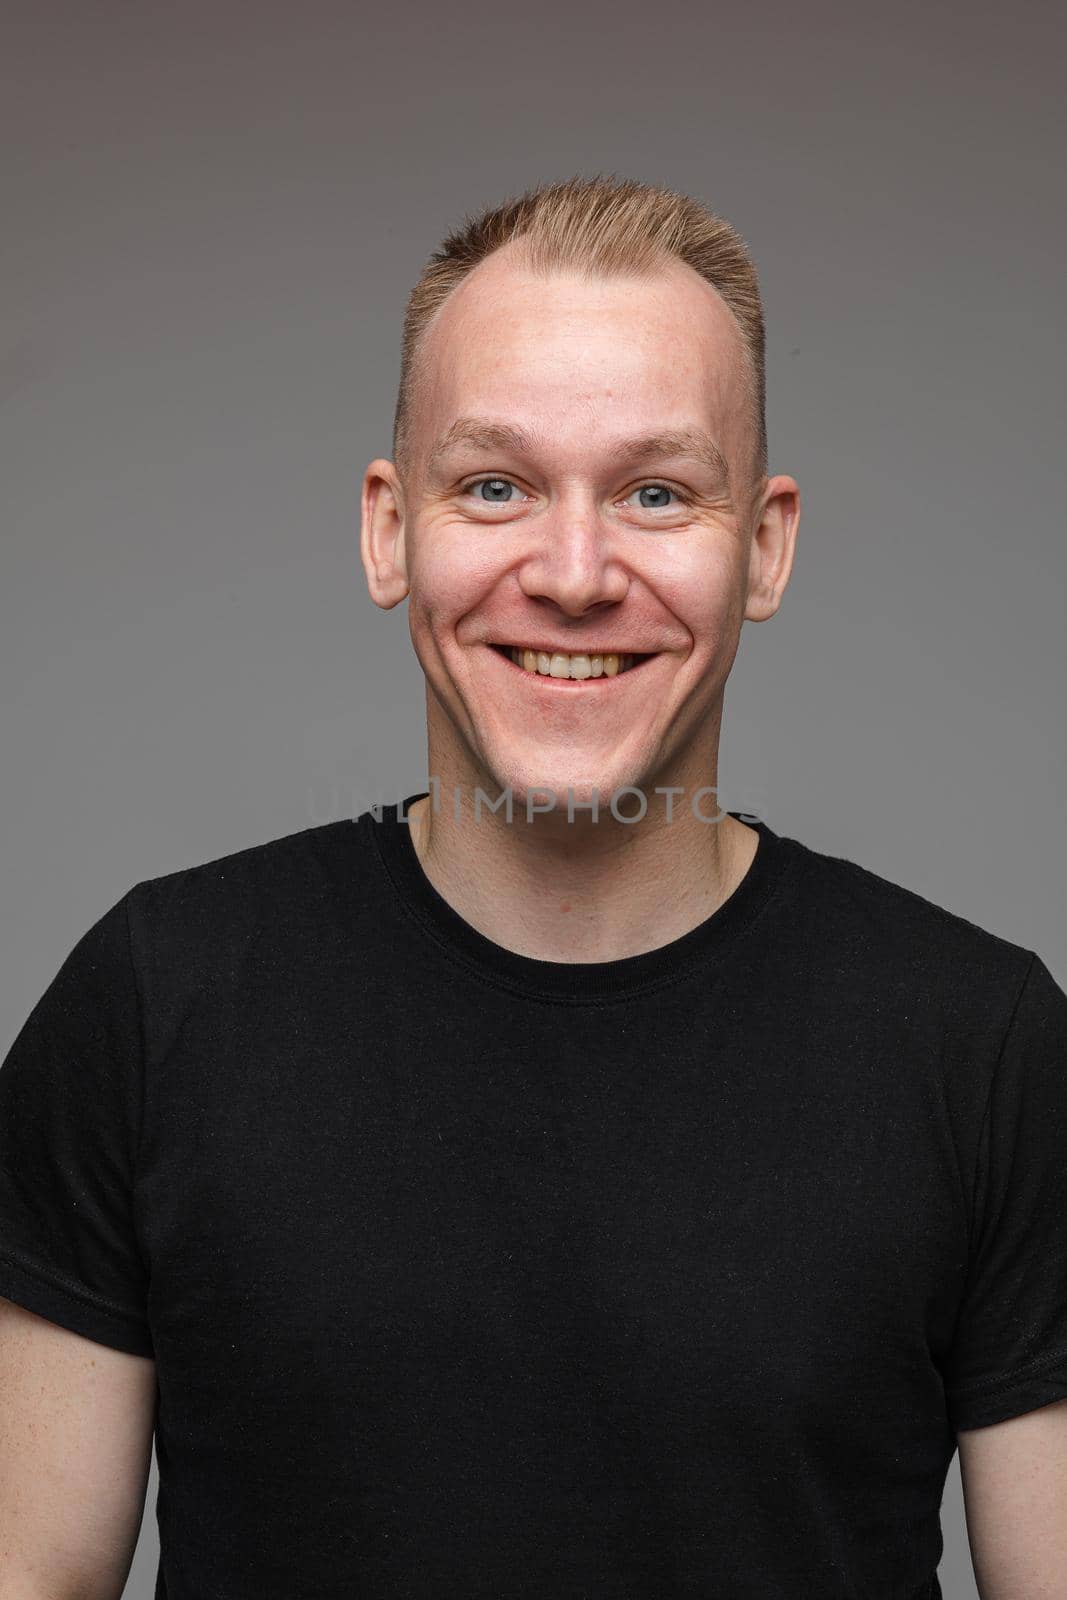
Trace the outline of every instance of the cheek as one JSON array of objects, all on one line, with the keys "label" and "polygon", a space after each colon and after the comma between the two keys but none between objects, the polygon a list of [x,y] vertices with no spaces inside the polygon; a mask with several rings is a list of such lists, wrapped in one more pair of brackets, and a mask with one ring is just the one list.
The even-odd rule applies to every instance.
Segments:
[{"label": "cheek", "polygon": [[644,568],[645,582],[658,601],[686,626],[697,642],[711,634],[717,636],[728,630],[743,613],[744,597],[743,577],[732,549],[701,550],[699,557],[680,554],[670,562]]},{"label": "cheek", "polygon": [[409,609],[424,625],[453,624],[481,604],[499,580],[501,573],[500,554],[467,527],[462,529],[439,525],[419,529],[409,549]]}]

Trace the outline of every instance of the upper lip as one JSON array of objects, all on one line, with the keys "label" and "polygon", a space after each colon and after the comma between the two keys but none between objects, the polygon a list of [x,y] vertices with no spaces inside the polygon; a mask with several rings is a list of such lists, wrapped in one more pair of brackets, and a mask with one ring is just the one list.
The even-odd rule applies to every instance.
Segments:
[{"label": "upper lip", "polygon": [[497,640],[488,642],[503,648],[528,649],[538,653],[571,655],[584,654],[588,655],[599,654],[651,654],[656,652],[620,645],[605,645],[600,643],[593,645],[536,644],[526,640]]}]

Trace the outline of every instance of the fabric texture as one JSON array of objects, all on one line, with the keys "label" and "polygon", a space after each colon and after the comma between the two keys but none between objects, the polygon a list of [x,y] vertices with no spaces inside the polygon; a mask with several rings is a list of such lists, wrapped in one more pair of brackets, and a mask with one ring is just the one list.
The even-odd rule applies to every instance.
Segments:
[{"label": "fabric texture", "polygon": [[78,1334],[157,1362],[158,1600],[476,1600],[704,1600],[939,1600],[940,1502],[957,1435],[1067,1396],[1067,997],[1040,957],[863,868],[756,823],[760,843],[745,878],[708,920],[671,944],[617,962],[552,963],[521,956],[483,937],[437,893],[419,864],[404,817],[404,806],[316,827],[134,885],[79,939],[0,1064],[0,1293]]}]

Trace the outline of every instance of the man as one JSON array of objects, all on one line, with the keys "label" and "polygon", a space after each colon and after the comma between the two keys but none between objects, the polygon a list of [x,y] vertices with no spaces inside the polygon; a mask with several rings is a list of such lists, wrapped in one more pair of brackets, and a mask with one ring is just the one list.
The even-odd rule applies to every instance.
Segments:
[{"label": "man", "polygon": [[772,617],[791,574],[800,507],[795,480],[766,474],[762,315],[754,270],[738,234],[690,198],[636,183],[599,177],[543,187],[467,223],[431,259],[409,302],[393,453],[364,476],[362,556],[372,599],[385,609],[403,600],[426,685],[430,787],[419,795],[135,885],[83,936],[26,1023],[0,1073],[0,1290],[10,1301],[0,1338],[0,1594],[118,1596],[137,1534],[154,1425],[160,1476],[158,1593],[171,1599],[714,1597],[731,1600],[939,1597],[940,1495],[958,1443],[982,1600],[1067,1595],[1067,998],[1039,957],[882,878],[715,804],[720,713],[743,622]]}]

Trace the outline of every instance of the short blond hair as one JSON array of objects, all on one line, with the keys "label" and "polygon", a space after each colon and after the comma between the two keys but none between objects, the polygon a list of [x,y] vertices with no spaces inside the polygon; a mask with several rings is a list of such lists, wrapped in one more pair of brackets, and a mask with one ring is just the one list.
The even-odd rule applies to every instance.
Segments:
[{"label": "short blond hair", "polygon": [[652,275],[672,255],[689,265],[719,293],[739,324],[747,365],[755,446],[754,475],[767,474],[767,442],[765,412],[765,329],[757,273],[746,243],[734,227],[695,199],[670,189],[605,174],[538,186],[476,216],[469,216],[431,255],[407,302],[403,328],[400,381],[393,428],[393,456],[402,474],[410,464],[410,423],[418,350],[427,325],[450,294],[478,264],[509,241],[522,238],[524,257],[535,271],[578,270],[591,276]]}]

